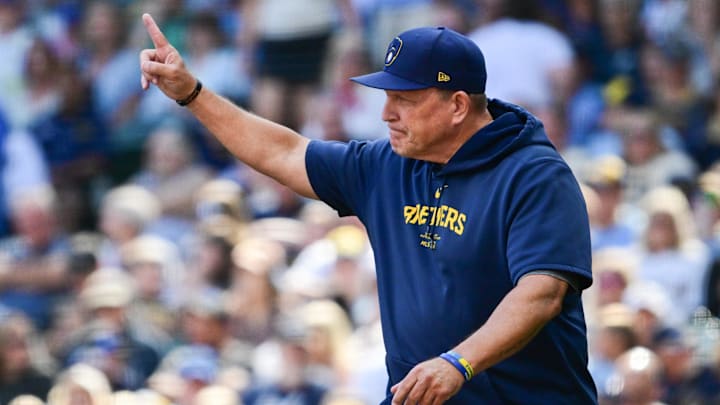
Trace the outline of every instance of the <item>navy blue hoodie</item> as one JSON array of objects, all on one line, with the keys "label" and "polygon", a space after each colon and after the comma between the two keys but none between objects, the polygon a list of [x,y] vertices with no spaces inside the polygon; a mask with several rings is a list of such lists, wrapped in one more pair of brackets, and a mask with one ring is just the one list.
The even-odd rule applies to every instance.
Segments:
[{"label": "navy blue hoodie", "polygon": [[[309,179],[317,195],[343,215],[356,215],[366,225],[375,256],[389,386],[399,382],[413,366],[452,348],[482,326],[496,307],[523,275],[536,270],[551,270],[575,274],[584,289],[591,284],[589,225],[583,198],[572,173],[548,140],[540,121],[518,106],[491,99],[489,110],[495,120],[472,136],[445,165],[405,158],[394,153],[386,139],[370,142],[311,142],[305,158]],[[547,324],[523,350],[474,377],[448,404],[596,404],[595,386],[587,370],[586,329],[579,290],[567,293],[561,314]]]}]

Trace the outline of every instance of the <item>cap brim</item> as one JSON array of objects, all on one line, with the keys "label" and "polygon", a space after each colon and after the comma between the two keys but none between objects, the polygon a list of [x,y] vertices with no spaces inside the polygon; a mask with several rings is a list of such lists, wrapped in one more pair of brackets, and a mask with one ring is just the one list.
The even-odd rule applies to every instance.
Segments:
[{"label": "cap brim", "polygon": [[428,85],[405,79],[384,71],[377,72],[350,78],[351,81],[358,83],[362,85],[374,88],[386,90],[417,90],[432,87]]}]

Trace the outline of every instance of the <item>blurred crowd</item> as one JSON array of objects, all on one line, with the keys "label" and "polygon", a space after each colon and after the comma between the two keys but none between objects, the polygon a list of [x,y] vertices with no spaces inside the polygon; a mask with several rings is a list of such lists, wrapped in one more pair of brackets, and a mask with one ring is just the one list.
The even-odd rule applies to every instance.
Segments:
[{"label": "blurred crowd", "polygon": [[549,135],[582,184],[591,221],[594,285],[584,293],[591,366],[602,404],[720,404],[720,165],[720,1],[709,0],[0,0],[0,268],[0,404],[354,405],[376,404],[384,398],[386,379],[372,252],[363,228],[355,218],[341,218],[325,204],[304,199],[236,161],[187,112],[153,88],[141,91],[138,52],[150,45],[139,15],[149,11],[203,84],[255,113],[294,128],[312,139],[369,140],[387,136],[380,118],[385,94],[352,84],[346,78],[381,67],[387,43],[399,32],[415,26],[444,25],[470,36],[484,52],[488,71],[487,96],[518,103],[542,119]]}]

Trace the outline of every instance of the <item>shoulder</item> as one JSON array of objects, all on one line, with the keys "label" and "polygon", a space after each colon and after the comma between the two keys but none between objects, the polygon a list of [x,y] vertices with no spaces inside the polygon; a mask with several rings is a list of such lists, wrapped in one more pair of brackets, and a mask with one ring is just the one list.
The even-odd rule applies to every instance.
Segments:
[{"label": "shoulder", "polygon": [[396,155],[392,152],[388,139],[379,139],[377,140],[353,140],[346,142],[335,141],[313,140],[309,143],[306,152],[306,156],[314,158],[327,156],[329,157],[340,154],[348,157],[353,157],[378,160],[389,159]]}]

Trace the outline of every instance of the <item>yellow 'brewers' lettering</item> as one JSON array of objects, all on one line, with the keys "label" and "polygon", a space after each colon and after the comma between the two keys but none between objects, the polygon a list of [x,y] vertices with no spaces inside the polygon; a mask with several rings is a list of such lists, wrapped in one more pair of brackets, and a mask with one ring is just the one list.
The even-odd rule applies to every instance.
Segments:
[{"label": "yellow 'brewers' lettering", "polygon": [[441,226],[452,230],[459,215],[459,213],[457,209],[448,206],[448,210],[447,215],[444,222]]},{"label": "yellow 'brewers' lettering", "polygon": [[462,213],[460,213],[457,224],[453,230],[456,234],[461,235],[463,234],[464,230],[464,225],[467,218],[466,214]]},{"label": "yellow 'brewers' lettering", "polygon": [[431,226],[436,226],[448,229],[458,235],[462,235],[464,232],[467,215],[461,212],[456,208],[445,205],[438,206],[415,204],[417,205],[407,205],[403,207],[403,213],[406,224],[421,225],[429,224]]},{"label": "yellow 'brewers' lettering", "polygon": [[438,210],[438,215],[437,215],[435,224],[430,224],[433,225],[438,226],[442,226],[445,216],[449,207],[446,205],[442,205]]},{"label": "yellow 'brewers' lettering", "polygon": [[407,224],[412,222],[409,221],[411,221],[413,217],[419,206],[412,206],[407,205],[404,207],[404,211],[405,223]]},{"label": "yellow 'brewers' lettering", "polygon": [[427,221],[428,214],[429,208],[428,206],[422,206],[422,207],[419,211],[419,219],[418,223],[422,225],[423,223],[424,225]]}]

